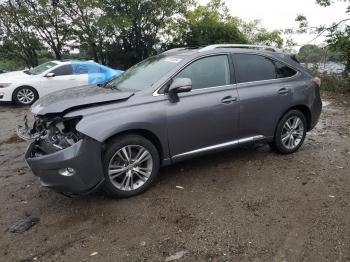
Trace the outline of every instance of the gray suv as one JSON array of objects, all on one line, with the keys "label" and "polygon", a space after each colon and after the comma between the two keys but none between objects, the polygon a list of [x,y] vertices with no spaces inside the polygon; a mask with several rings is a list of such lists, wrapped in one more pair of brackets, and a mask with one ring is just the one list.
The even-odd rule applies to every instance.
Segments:
[{"label": "gray suv", "polygon": [[177,48],[147,59],[129,69],[121,76],[102,86],[74,88],[54,93],[42,98],[33,105],[31,110],[35,116],[34,127],[29,129],[27,123],[17,129],[18,136],[31,141],[25,156],[27,163],[43,185],[64,193],[79,194],[86,194],[101,188],[109,195],[115,197],[129,197],[140,193],[148,189],[157,176],[159,168],[185,159],[255,141],[266,141],[277,153],[288,154],[297,151],[303,143],[306,133],[315,126],[320,116],[322,105],[320,97],[320,79],[314,77],[291,56],[270,47],[243,45],[213,45],[202,48]]}]

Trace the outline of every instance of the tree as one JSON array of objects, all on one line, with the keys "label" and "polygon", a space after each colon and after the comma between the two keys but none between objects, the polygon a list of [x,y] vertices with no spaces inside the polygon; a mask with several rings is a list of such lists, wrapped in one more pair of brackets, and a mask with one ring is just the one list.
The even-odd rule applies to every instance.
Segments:
[{"label": "tree", "polygon": [[73,27],[71,27],[72,33],[78,37],[78,42],[77,46],[82,49],[86,49],[93,57],[96,62],[105,63],[106,61],[106,56],[104,50],[106,43],[106,26],[105,22],[103,18],[103,12],[101,9],[101,2],[98,0],[82,0],[78,1],[74,0],[63,0],[59,2],[59,7],[62,11],[69,19],[72,23]]},{"label": "tree", "polygon": [[23,61],[29,67],[34,67],[38,65],[38,56],[37,52],[42,48],[42,46],[38,38],[31,28],[30,23],[22,18],[28,15],[28,10],[22,7],[11,1],[6,2],[0,2],[0,23],[1,33],[0,38],[1,48],[0,53],[2,58],[13,59],[19,59]]},{"label": "tree", "polygon": [[315,64],[321,62],[324,52],[321,48],[315,45],[305,45],[301,47],[298,54],[298,59],[299,61],[307,64],[310,63]]},{"label": "tree", "polygon": [[151,1],[137,0],[102,0],[101,7],[104,13],[104,19],[106,28],[106,32],[108,36],[112,41],[107,45],[108,63],[112,65],[123,65],[127,68],[155,53],[157,48],[165,37],[164,37],[167,26],[170,22],[183,14],[188,8],[193,0],[155,0]]},{"label": "tree", "polygon": [[261,26],[259,20],[254,20],[250,22],[245,22],[242,20],[240,20],[240,27],[241,31],[247,39],[247,40],[250,44],[254,44],[271,46],[275,46],[279,48],[282,48],[284,42],[282,36],[282,30],[277,30],[269,31]]},{"label": "tree", "polygon": [[[306,32],[313,32],[317,34],[313,40],[326,33],[326,42],[331,50],[341,52],[343,59],[345,63],[345,74],[350,73],[350,25],[346,22],[350,22],[350,17],[336,22],[329,26],[320,26],[314,27],[309,25],[306,17],[302,15],[298,15],[296,21],[300,22],[299,28],[299,32],[305,33]],[[315,0],[320,5],[326,7],[331,5],[335,1],[329,0]],[[350,0],[344,0],[344,2],[348,2],[349,4],[345,12],[350,15],[350,5]]]},{"label": "tree", "polygon": [[219,0],[212,0],[206,5],[199,5],[194,10],[186,11],[184,18],[180,20],[178,24],[173,24],[169,31],[173,36],[172,42],[174,46],[202,46],[211,44],[232,43],[247,43],[247,40],[243,34],[239,29],[239,20],[229,14],[229,12],[223,1]]},{"label": "tree", "polygon": [[71,28],[72,26],[68,18],[61,10],[58,6],[58,0],[11,0],[15,1],[20,8],[27,9],[27,16],[23,16],[22,19],[28,24],[30,24],[36,34],[41,40],[44,43],[49,46],[54,54],[56,59],[61,60],[64,51],[64,47],[66,47],[71,36]]}]

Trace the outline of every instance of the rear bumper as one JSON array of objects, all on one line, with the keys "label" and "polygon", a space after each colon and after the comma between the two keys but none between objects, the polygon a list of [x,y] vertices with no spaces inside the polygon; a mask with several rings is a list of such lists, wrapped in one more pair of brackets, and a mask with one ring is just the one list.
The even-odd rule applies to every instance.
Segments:
[{"label": "rear bumper", "polygon": [[[71,147],[62,150],[51,154],[37,157],[32,156],[35,149],[35,142],[29,145],[25,157],[28,164],[35,176],[39,177],[42,185],[64,193],[83,194],[90,193],[98,189],[104,180],[103,171],[101,160],[101,144],[93,139],[84,139],[79,141]],[[59,171],[66,168],[74,169],[73,175],[62,175]]]}]

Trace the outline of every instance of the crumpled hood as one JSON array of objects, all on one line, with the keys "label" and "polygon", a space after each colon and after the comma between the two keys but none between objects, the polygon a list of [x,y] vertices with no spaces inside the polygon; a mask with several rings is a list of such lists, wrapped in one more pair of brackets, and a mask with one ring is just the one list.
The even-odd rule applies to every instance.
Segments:
[{"label": "crumpled hood", "polygon": [[72,110],[84,107],[92,106],[94,105],[129,99],[134,93],[132,92],[127,92],[116,90],[109,89],[96,86],[81,86],[51,93],[47,95],[35,102],[31,108],[32,113],[36,115],[43,115],[55,113],[65,113]]}]

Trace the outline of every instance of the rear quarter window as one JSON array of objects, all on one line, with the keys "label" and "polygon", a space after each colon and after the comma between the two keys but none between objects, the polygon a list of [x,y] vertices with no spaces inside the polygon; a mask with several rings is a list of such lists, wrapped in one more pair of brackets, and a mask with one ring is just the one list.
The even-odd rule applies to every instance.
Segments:
[{"label": "rear quarter window", "polygon": [[297,74],[297,72],[293,69],[279,62],[275,62],[276,68],[277,78],[286,78],[291,77]]},{"label": "rear quarter window", "polygon": [[235,66],[237,81],[237,83],[255,82],[258,81],[278,79],[291,77],[297,74],[297,71],[282,63],[277,61],[261,55],[249,54],[235,54]]}]

